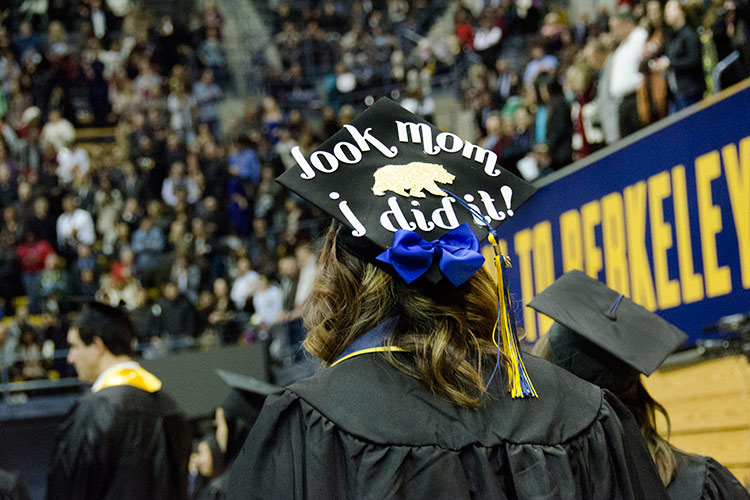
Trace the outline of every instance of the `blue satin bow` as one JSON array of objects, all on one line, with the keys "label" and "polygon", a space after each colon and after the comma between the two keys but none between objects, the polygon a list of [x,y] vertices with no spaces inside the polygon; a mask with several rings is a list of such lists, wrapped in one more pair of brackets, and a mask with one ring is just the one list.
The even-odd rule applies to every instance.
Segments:
[{"label": "blue satin bow", "polygon": [[399,275],[409,284],[424,274],[430,267],[436,254],[439,258],[439,266],[444,275],[457,287],[469,279],[484,264],[484,258],[479,251],[479,240],[468,224],[464,223],[435,240],[430,242],[423,239],[418,233],[408,230],[399,230],[395,233],[392,248],[385,251],[376,258],[380,261],[391,264]]}]

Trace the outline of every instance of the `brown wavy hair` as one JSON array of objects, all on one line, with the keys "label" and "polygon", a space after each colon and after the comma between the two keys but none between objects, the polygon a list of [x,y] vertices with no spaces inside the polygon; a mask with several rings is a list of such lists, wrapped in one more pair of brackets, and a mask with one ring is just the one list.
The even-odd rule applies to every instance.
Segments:
[{"label": "brown wavy hair", "polygon": [[[634,416],[654,462],[657,468],[660,478],[666,487],[676,477],[676,458],[674,448],[668,441],[671,430],[671,423],[667,410],[649,394],[639,377],[637,382],[624,393],[616,395],[630,411]],[[554,363],[555,359],[550,344],[548,335],[544,335],[537,341],[531,352],[536,356]],[[667,439],[663,438],[657,431],[656,420],[656,413],[661,413],[666,421],[667,429]]]},{"label": "brown wavy hair", "polygon": [[407,358],[384,351],[385,358],[396,368],[421,381],[434,393],[461,407],[476,407],[485,391],[483,369],[489,360],[494,365],[497,349],[492,340],[492,332],[497,316],[496,284],[483,268],[459,288],[449,284],[431,288],[414,284],[408,285],[402,280],[351,254],[339,244],[338,228],[332,227],[325,237],[313,291],[305,307],[304,318],[308,333],[303,346],[327,365],[334,362],[350,344],[367,331],[394,316],[400,318],[387,344],[400,347],[412,354]]}]

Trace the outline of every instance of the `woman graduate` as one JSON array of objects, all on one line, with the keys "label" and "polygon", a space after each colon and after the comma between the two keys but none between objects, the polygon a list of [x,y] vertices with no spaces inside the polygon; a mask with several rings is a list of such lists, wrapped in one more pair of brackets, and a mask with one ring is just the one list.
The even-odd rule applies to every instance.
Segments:
[{"label": "woman graduate", "polygon": [[657,412],[662,413],[669,427],[669,418],[665,409],[650,396],[640,380],[640,374],[648,376],[653,373],[669,354],[686,340],[687,335],[660,317],[580,271],[572,271],[562,276],[530,302],[529,306],[555,320],[547,335],[541,338],[532,352],[555,363],[581,378],[615,393],[634,415],[671,500],[750,500],[750,494],[726,468],[711,458],[687,453],[674,447],[657,433],[655,417]]},{"label": "woman graduate", "polygon": [[318,273],[305,316],[309,331],[304,346],[327,366],[316,375],[292,385],[279,395],[269,397],[233,468],[228,493],[229,499],[608,499],[665,499],[666,494],[632,417],[612,395],[544,361],[520,354],[502,273],[508,260],[496,256],[497,283],[484,268],[478,239],[516,211],[535,189],[496,166],[493,154],[433,127],[388,99],[381,99],[307,158],[294,151],[298,166],[286,172],[278,181],[336,218],[323,243]]}]

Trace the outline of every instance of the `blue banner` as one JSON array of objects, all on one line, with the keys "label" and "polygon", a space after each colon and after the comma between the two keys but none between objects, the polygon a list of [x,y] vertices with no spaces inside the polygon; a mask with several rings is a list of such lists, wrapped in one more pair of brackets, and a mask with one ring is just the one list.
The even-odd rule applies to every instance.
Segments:
[{"label": "blue banner", "polygon": [[704,336],[703,327],[716,323],[723,315],[750,312],[750,79],[700,104],[698,108],[641,132],[630,142],[585,163],[575,164],[539,183],[539,191],[500,228],[501,244],[514,263],[509,275],[510,289],[517,300],[516,315],[526,332],[526,342],[533,343],[553,322],[525,306],[536,295],[569,269],[580,269],[656,313],[688,333],[691,345]]}]

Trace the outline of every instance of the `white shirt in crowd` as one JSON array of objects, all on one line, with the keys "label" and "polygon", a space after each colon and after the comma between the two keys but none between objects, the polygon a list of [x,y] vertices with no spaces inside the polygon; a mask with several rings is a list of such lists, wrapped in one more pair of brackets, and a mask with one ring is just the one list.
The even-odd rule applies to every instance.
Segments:
[{"label": "white shirt in crowd", "polygon": [[[95,233],[93,220],[90,214],[84,209],[78,208],[71,213],[63,213],[58,217],[56,227],[58,243],[61,247],[67,243],[75,246],[76,242],[88,245],[93,244],[95,239]],[[76,237],[72,237],[75,229]]]},{"label": "white shirt in crowd", "polygon": [[612,72],[610,78],[610,93],[616,98],[620,98],[635,92],[642,84],[643,77],[639,70],[643,52],[648,34],[645,29],[636,26],[630,34],[617,48],[612,56]]},{"label": "white shirt in crowd", "polygon": [[264,290],[258,290],[253,296],[253,304],[255,311],[253,318],[254,323],[260,325],[271,325],[275,323],[277,318],[283,309],[283,294],[281,289],[275,285],[270,285]]},{"label": "white shirt in crowd", "polygon": [[241,310],[245,308],[248,299],[254,295],[258,287],[259,277],[258,273],[252,270],[251,269],[237,278],[232,286],[230,293],[230,297],[237,308]]},{"label": "white shirt in crowd", "polygon": [[105,37],[107,29],[106,22],[106,18],[104,12],[101,10],[96,10],[91,13],[91,18],[92,26],[94,34],[97,39],[101,39]]},{"label": "white shirt in crowd", "polygon": [[314,280],[316,275],[317,267],[315,258],[311,258],[300,269],[298,282],[295,297],[295,305],[298,306],[303,304],[312,293]]},{"label": "white shirt in crowd", "polygon": [[186,200],[188,204],[196,203],[200,197],[200,188],[194,179],[190,178],[185,178],[175,179],[168,177],[163,181],[161,192],[162,198],[166,204],[172,207],[176,206],[178,202],[176,191],[180,184],[185,188],[187,196]]},{"label": "white shirt in crowd", "polygon": [[473,45],[476,51],[481,51],[496,45],[500,40],[502,36],[502,30],[499,26],[494,26],[490,29],[481,28],[475,33]]},{"label": "white shirt in crowd", "polygon": [[73,183],[76,167],[78,170],[79,174],[84,174],[89,171],[90,165],[88,153],[84,150],[80,148],[68,148],[66,147],[59,150],[57,156],[58,166],[56,170],[58,178],[62,183],[67,184]]},{"label": "white shirt in crowd", "polygon": [[55,150],[58,151],[72,143],[75,138],[75,130],[72,124],[64,118],[62,118],[56,122],[49,122],[44,125],[41,132],[41,137],[42,141],[52,144]]}]

